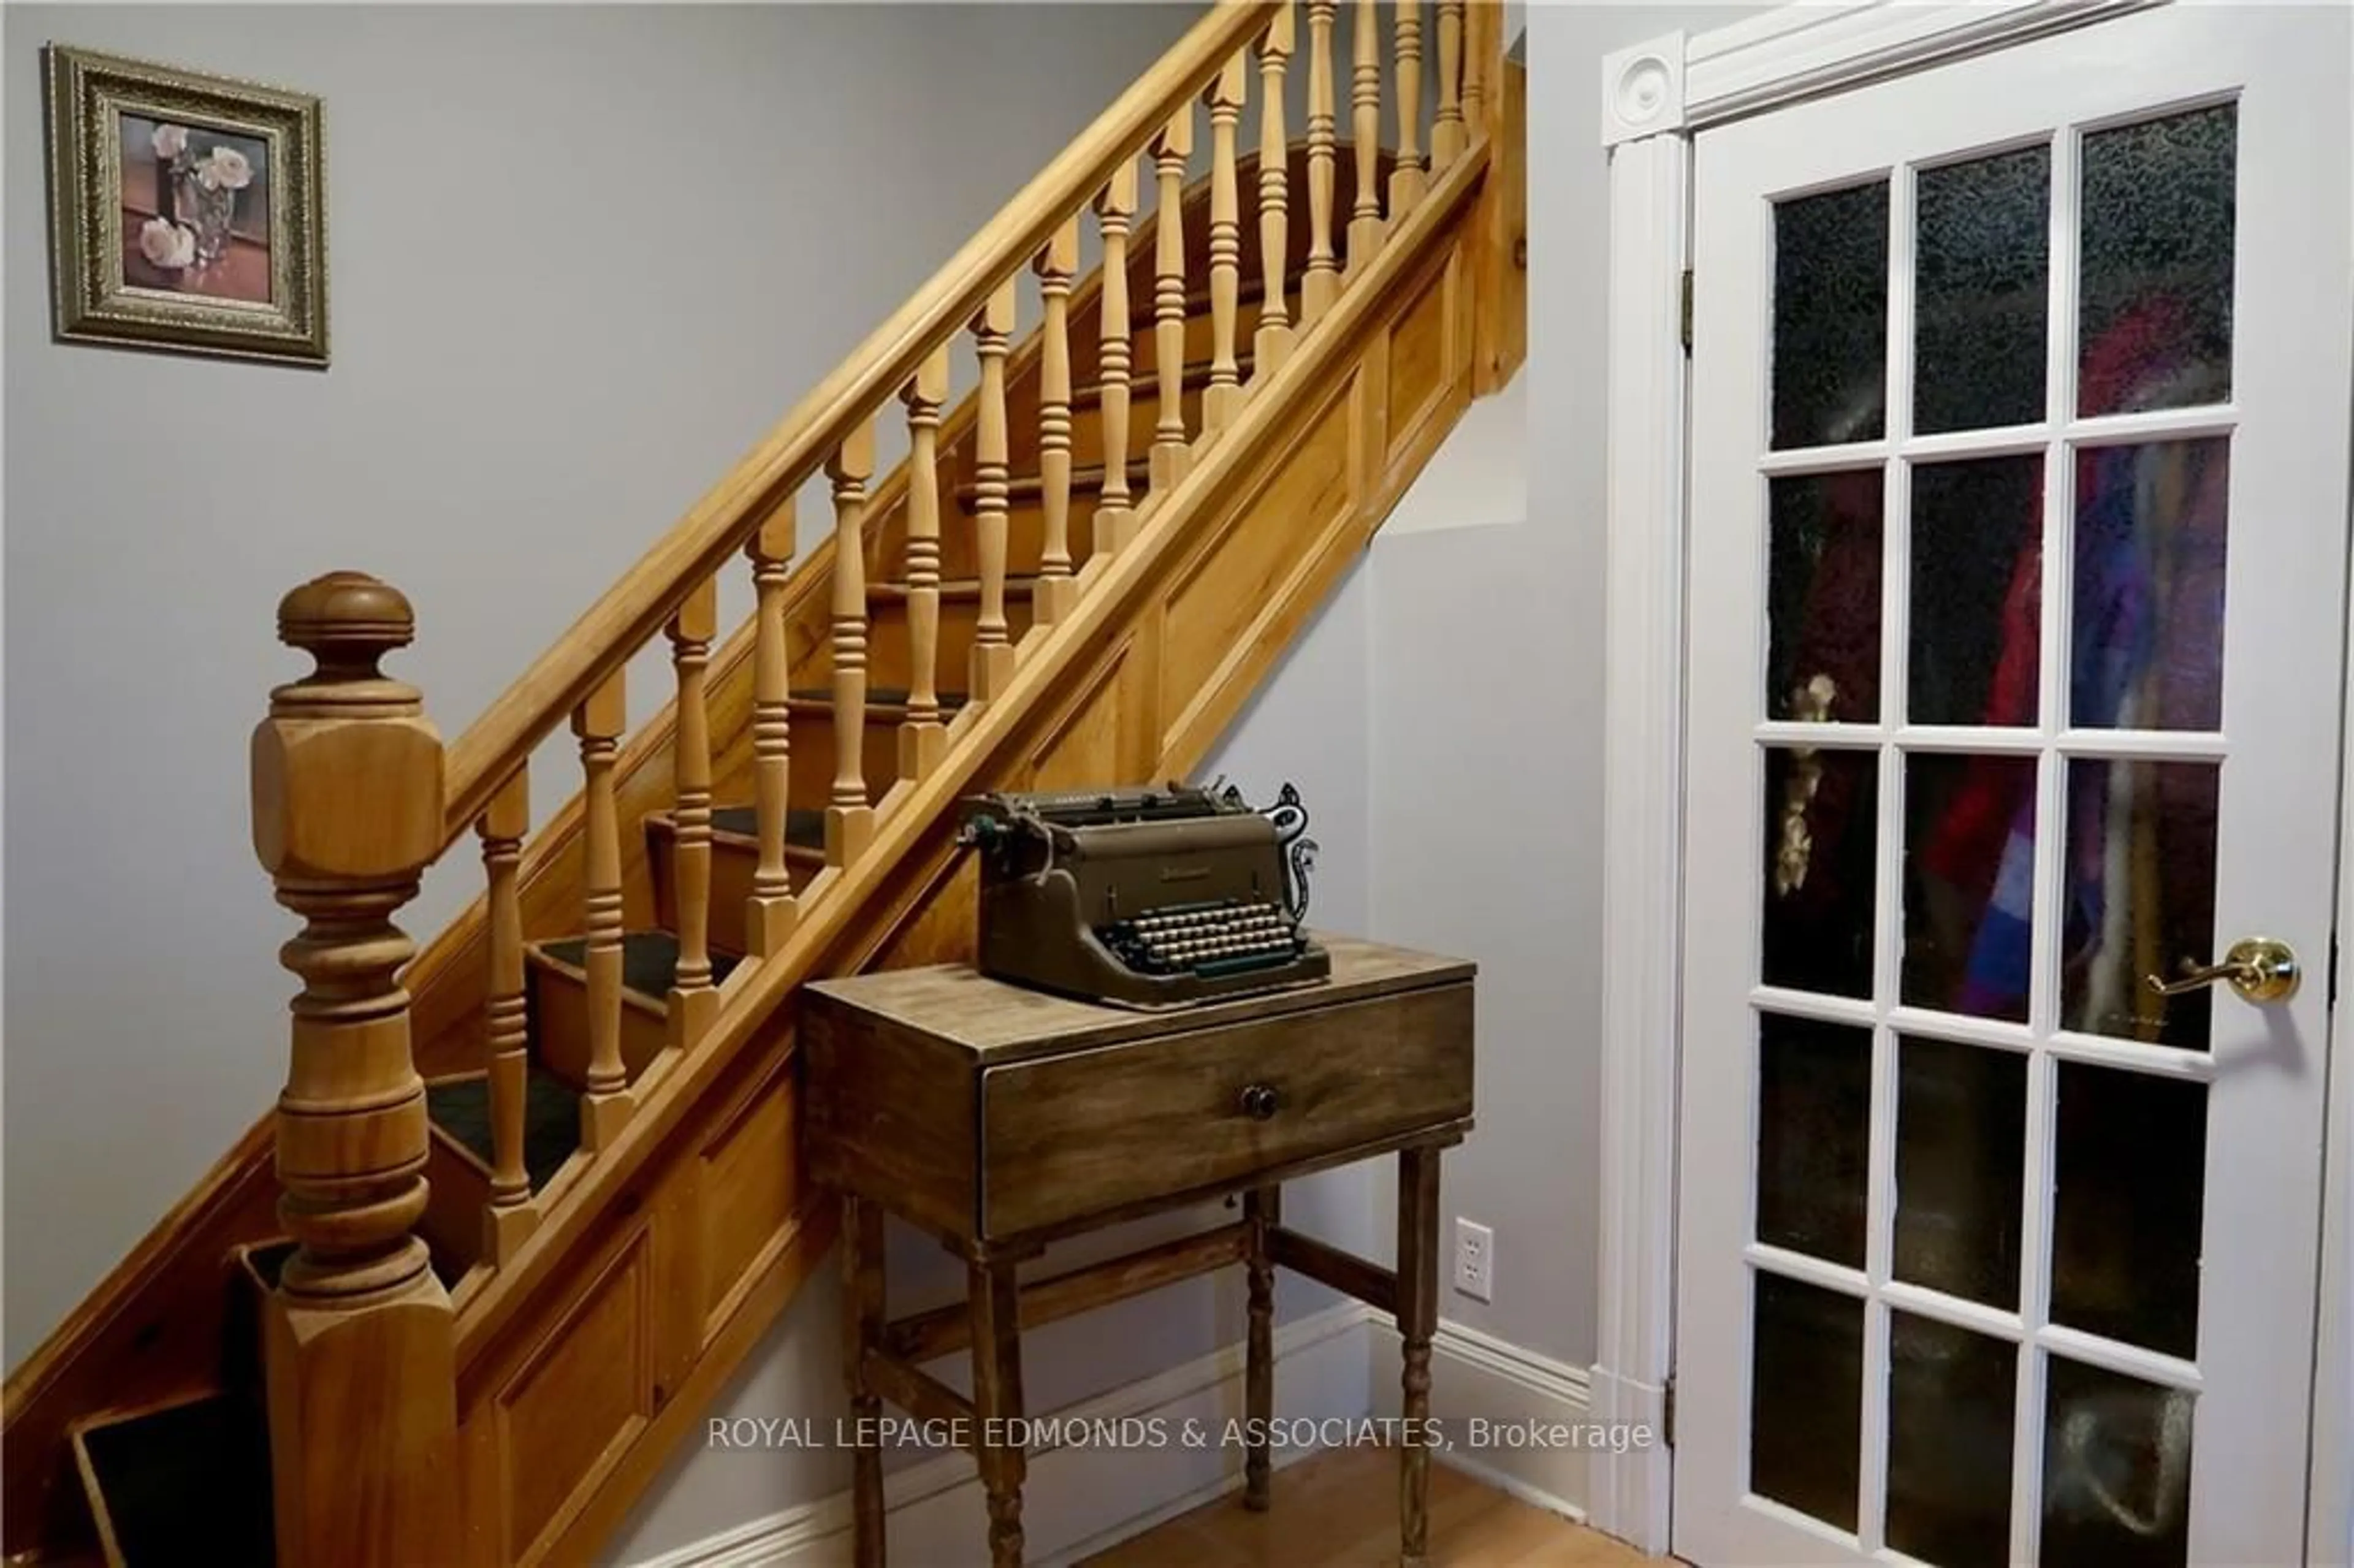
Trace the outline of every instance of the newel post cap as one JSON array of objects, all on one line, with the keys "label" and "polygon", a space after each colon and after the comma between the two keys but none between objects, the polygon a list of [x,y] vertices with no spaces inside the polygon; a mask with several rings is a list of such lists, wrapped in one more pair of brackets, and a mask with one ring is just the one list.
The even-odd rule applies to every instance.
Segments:
[{"label": "newel post cap", "polygon": [[281,642],[314,654],[323,674],[332,664],[355,663],[372,673],[382,655],[412,643],[415,627],[413,606],[399,589],[366,573],[346,570],[326,573],[288,591],[278,605],[278,631]]},{"label": "newel post cap", "polygon": [[313,655],[314,671],[272,692],[270,715],[253,732],[250,779],[254,846],[263,867],[279,879],[367,881],[412,875],[431,861],[441,842],[444,780],[443,747],[415,688],[379,671],[380,659],[414,641],[414,609],[399,590],[365,573],[329,572],[293,588],[278,604],[280,640]]}]

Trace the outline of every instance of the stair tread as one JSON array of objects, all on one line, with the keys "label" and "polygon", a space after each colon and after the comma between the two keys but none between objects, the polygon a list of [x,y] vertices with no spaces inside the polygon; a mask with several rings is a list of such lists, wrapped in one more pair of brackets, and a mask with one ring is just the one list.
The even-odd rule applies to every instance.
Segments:
[{"label": "stair tread", "polygon": [[[906,707],[911,694],[905,688],[870,686],[865,695],[868,711]],[[832,693],[829,687],[803,687],[790,692],[790,701],[802,704],[832,705]],[[937,694],[937,700],[944,715],[956,713],[970,700],[967,694],[942,692]]]},{"label": "stair tread", "polygon": [[[1075,465],[1071,474],[1071,492],[1076,494],[1101,490],[1107,476],[1106,464]],[[1043,474],[1013,474],[1008,481],[1008,503],[1034,500],[1043,496],[1044,485]],[[1150,458],[1131,458],[1126,466],[1131,486],[1140,492],[1150,480]],[[979,482],[959,483],[955,494],[960,503],[968,505],[979,498]]]},{"label": "stair tread", "polygon": [[276,1561],[266,1422],[257,1401],[224,1393],[85,1429],[80,1436],[127,1568],[188,1563],[197,1543],[206,1561],[265,1565]]},{"label": "stair tread", "polygon": [[[978,578],[961,577],[943,580],[937,586],[943,599],[976,599],[981,596],[981,585]],[[869,582],[869,598],[896,602],[906,601],[912,590],[907,580],[883,579]],[[1039,573],[1009,571],[1005,579],[1010,599],[1016,588],[1025,588],[1036,582]]]},{"label": "stair tread", "polygon": [[[625,931],[622,938],[622,981],[624,988],[658,1002],[665,1002],[675,980],[679,949],[677,936],[664,929]],[[540,952],[577,969],[585,967],[587,938],[576,936],[535,944]],[[741,959],[714,948],[710,953],[714,984],[723,983]]]},{"label": "stair tread", "polygon": [[270,1289],[277,1289],[285,1263],[293,1255],[297,1244],[291,1240],[282,1239],[253,1247],[249,1254],[249,1263],[265,1287]]},{"label": "stair tread", "polygon": [[[796,809],[788,810],[785,835],[788,846],[822,850],[824,840],[824,810]],[[748,840],[758,839],[757,810],[751,806],[716,807],[711,816],[714,833],[725,833]]]},{"label": "stair tread", "polygon": [[[1133,400],[1145,401],[1157,397],[1159,389],[1157,370],[1147,369],[1132,375],[1129,385]],[[1198,390],[1209,385],[1214,366],[1210,360],[1187,363],[1182,371],[1182,387],[1188,391]],[[1106,383],[1099,379],[1074,388],[1073,397],[1074,407],[1089,407],[1100,403]],[[1255,371],[1256,361],[1252,350],[1243,349],[1237,352],[1238,375],[1246,384]]]},{"label": "stair tread", "polygon": [[[527,1067],[525,1117],[525,1167],[532,1191],[540,1191],[579,1146],[578,1096],[560,1079],[534,1064]],[[495,1162],[487,1075],[429,1085],[427,1090],[429,1118],[489,1166]]]},{"label": "stair tread", "polygon": [[[1131,256],[1130,290],[1132,338],[1149,337],[1158,323],[1153,313],[1157,280],[1137,252]],[[1213,285],[1205,274],[1190,275],[1184,301],[1188,320],[1207,316],[1214,307]],[[1255,265],[1241,269],[1236,282],[1236,307],[1257,303],[1265,298],[1264,270]],[[1288,279],[1288,292],[1296,292],[1299,284],[1296,268]]]}]

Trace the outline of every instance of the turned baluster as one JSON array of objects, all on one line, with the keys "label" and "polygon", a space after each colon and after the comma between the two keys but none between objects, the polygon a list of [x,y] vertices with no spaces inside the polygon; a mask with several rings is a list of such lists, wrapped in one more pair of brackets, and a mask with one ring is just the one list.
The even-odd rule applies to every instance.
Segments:
[{"label": "turned baluster", "polygon": [[1239,412],[1242,392],[1236,352],[1241,234],[1235,132],[1242,114],[1247,77],[1246,59],[1239,53],[1225,65],[1207,91],[1212,137],[1212,179],[1208,259],[1213,323],[1213,355],[1209,383],[1204,395],[1202,424],[1205,440],[1225,429]]},{"label": "turned baluster", "polygon": [[1353,28],[1353,66],[1352,95],[1356,194],[1348,231],[1347,267],[1352,275],[1371,262],[1384,236],[1378,181],[1380,123],[1380,22],[1377,0],[1359,0]]},{"label": "turned baluster", "polygon": [[1294,10],[1287,0],[1259,43],[1262,101],[1258,199],[1264,298],[1254,340],[1254,380],[1275,371],[1288,355],[1295,339],[1287,306],[1288,195],[1288,144],[1285,116],[1285,74],[1294,45]]},{"label": "turned baluster", "polygon": [[696,1042],[716,1011],[717,998],[708,942],[712,866],[712,783],[710,732],[706,699],[706,677],[711,642],[717,630],[717,583],[707,578],[689,592],[667,624],[676,678],[674,761],[675,800],[673,862],[676,905],[678,955],[667,1012],[670,1043],[684,1046]]},{"label": "turned baluster", "polygon": [[1419,144],[1423,40],[1420,0],[1395,0],[1395,26],[1398,148],[1390,183],[1389,207],[1392,222],[1399,219],[1411,210],[1427,186]]},{"label": "turned baluster", "polygon": [[945,732],[937,688],[940,567],[938,437],[949,376],[949,354],[945,346],[928,356],[901,394],[907,409],[910,450],[905,556],[907,588],[907,612],[911,665],[909,698],[898,741],[898,777],[914,781],[928,776],[945,754]]},{"label": "turned baluster", "polygon": [[864,560],[864,526],[867,482],[873,471],[875,445],[872,421],[863,420],[826,462],[825,470],[832,483],[835,523],[832,610],[832,699],[836,766],[825,820],[824,841],[828,865],[843,868],[863,853],[873,834],[874,812],[868,802],[863,755],[867,698],[867,606]]},{"label": "turned baluster", "polygon": [[974,517],[981,593],[970,674],[972,699],[985,703],[1002,695],[1013,673],[1014,660],[1005,609],[1010,458],[1005,388],[1005,363],[1015,319],[1015,284],[1010,278],[994,291],[973,323],[980,377],[975,461],[976,494]]},{"label": "turned baluster", "polygon": [[756,587],[753,737],[757,859],[746,914],[747,944],[752,957],[767,957],[779,950],[796,925],[798,910],[785,853],[790,780],[790,661],[784,600],[795,541],[796,510],[790,497],[765,522],[746,546]]},{"label": "turned baluster", "polygon": [[[1514,232],[1508,193],[1516,182],[1501,177],[1487,181],[1470,224],[1474,239],[1466,256],[1472,267],[1471,379],[1474,396],[1484,396],[1500,388],[1519,359],[1520,290],[1509,281],[1515,269],[1525,266],[1524,237]],[[1482,4],[1467,11],[1465,34],[1467,132],[1472,143],[1500,149],[1506,110],[1504,66],[1507,43],[1502,7]]]},{"label": "turned baluster", "polygon": [[415,948],[393,921],[442,843],[443,747],[415,688],[379,671],[381,657],[411,642],[414,616],[398,590],[359,573],[334,573],[293,589],[279,604],[280,639],[313,656],[314,671],[277,689],[249,746],[253,845],[281,904],[304,922],[280,959],[303,983],[292,1003],[290,1066],[274,1122],[280,1220],[296,1247],[263,1306],[263,1346],[279,1560],[372,1565],[454,1560],[458,1542],[450,1481],[458,1462],[453,1312],[416,1229],[427,1204],[428,1132],[424,1087],[411,1058],[409,997],[396,977]]},{"label": "turned baluster", "polygon": [[1469,25],[1471,15],[1467,15],[1467,54],[1478,59],[1482,92],[1478,118],[1472,118],[1467,107],[1467,118],[1471,136],[1493,139],[1499,135],[1506,106],[1504,72],[1512,40],[1506,31],[1506,17],[1502,6],[1479,6],[1476,13],[1479,24],[1475,32]]},{"label": "turned baluster", "polygon": [[1152,428],[1152,455],[1148,474],[1154,496],[1165,495],[1193,464],[1193,450],[1185,445],[1185,160],[1193,156],[1193,106],[1189,103],[1176,112],[1152,146],[1152,167],[1160,181],[1160,206],[1152,254],[1152,357],[1161,392],[1161,416]]},{"label": "turned baluster", "polygon": [[1468,145],[1461,94],[1463,49],[1464,0],[1437,0],[1437,101],[1431,137],[1430,169],[1434,175],[1449,166]]},{"label": "turned baluster", "polygon": [[585,775],[584,957],[588,1028],[589,1059],[581,1107],[583,1142],[592,1151],[607,1147],[626,1124],[632,1108],[620,1041],[624,945],[620,847],[614,772],[619,737],[626,726],[625,668],[617,668],[571,715]]},{"label": "turned baluster", "polygon": [[538,1223],[525,1160],[525,1132],[528,1082],[528,1030],[523,928],[518,875],[522,842],[529,822],[528,768],[519,768],[475,821],[487,882],[487,988],[484,1003],[485,1049],[493,1157],[484,1234],[484,1252],[493,1266],[505,1263]]},{"label": "turned baluster", "polygon": [[1481,5],[1466,8],[1464,18],[1460,98],[1465,147],[1485,132],[1487,74],[1485,64],[1489,6]]},{"label": "turned baluster", "polygon": [[1132,157],[1116,170],[1096,203],[1104,256],[1099,308],[1098,359],[1100,444],[1105,462],[1105,479],[1093,524],[1093,548],[1106,555],[1122,548],[1134,535],[1135,516],[1128,471],[1132,365],[1131,313],[1129,286],[1129,238],[1139,198],[1139,180]]},{"label": "turned baluster", "polygon": [[[1072,465],[1071,362],[1068,339],[1068,303],[1078,260],[1079,222],[1076,216],[1061,226],[1034,260],[1043,305],[1039,443],[1044,535],[1039,576],[1034,588],[1034,621],[1048,626],[1067,617],[1077,597],[1068,535]],[[1106,453],[1107,468],[1124,466],[1124,457]]]},{"label": "turned baluster", "polygon": [[1338,297],[1341,281],[1334,241],[1337,143],[1333,29],[1339,0],[1308,0],[1310,80],[1307,164],[1309,192],[1310,245],[1302,278],[1300,316],[1301,328],[1312,325]]}]

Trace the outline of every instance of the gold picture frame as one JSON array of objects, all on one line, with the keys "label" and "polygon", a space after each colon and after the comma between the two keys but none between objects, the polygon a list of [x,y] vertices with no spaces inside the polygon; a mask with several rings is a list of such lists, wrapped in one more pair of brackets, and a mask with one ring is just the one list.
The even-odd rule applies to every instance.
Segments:
[{"label": "gold picture frame", "polygon": [[325,366],[328,357],[322,105],[319,98],[233,79],[50,43],[44,50],[54,327],[57,338]]}]

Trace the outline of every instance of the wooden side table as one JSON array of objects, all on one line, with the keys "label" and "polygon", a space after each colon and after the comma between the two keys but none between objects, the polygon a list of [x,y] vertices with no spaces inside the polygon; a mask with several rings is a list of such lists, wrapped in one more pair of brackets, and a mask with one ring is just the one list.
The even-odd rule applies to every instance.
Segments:
[{"label": "wooden side table", "polygon": [[[1429,1346],[1437,1318],[1439,1153],[1471,1129],[1472,965],[1344,938],[1319,937],[1332,955],[1332,978],[1317,986],[1157,1014],[1098,1006],[1002,984],[959,965],[877,973],[809,986],[803,1016],[813,1170],[844,1194],[845,1363],[853,1415],[870,1433],[884,1401],[970,1436],[988,1497],[991,1564],[1014,1568],[1023,1560],[1022,1446],[988,1440],[1023,1416],[1019,1330],[1236,1262],[1248,1269],[1246,1411],[1259,1437],[1273,1414],[1273,1269],[1287,1266],[1394,1315],[1404,1346],[1401,1549],[1407,1568],[1426,1561]],[[1393,1153],[1399,1160],[1396,1270],[1386,1269],[1282,1226],[1280,1183],[1312,1171]],[[1052,1241],[1156,1211],[1238,1193],[1240,1221],[1026,1286],[1017,1269]],[[894,1322],[886,1319],[882,1232],[885,1211],[935,1234],[969,1266],[969,1300]],[[869,1444],[854,1458],[855,1559],[862,1568],[882,1568],[885,1537],[880,1451]],[[917,1369],[921,1362],[970,1346],[974,1362],[972,1400]],[[1263,1442],[1246,1450],[1246,1507],[1267,1507],[1270,1457]]]}]

